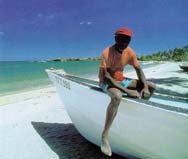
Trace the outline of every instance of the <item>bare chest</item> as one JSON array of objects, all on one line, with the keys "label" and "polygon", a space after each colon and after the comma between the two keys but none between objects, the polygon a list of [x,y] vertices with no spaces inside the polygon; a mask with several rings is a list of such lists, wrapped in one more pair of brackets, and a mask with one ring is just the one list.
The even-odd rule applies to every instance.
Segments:
[{"label": "bare chest", "polygon": [[113,53],[109,54],[109,55],[107,59],[107,67],[115,69],[123,69],[128,63],[129,59],[125,56],[122,54],[116,53]]}]

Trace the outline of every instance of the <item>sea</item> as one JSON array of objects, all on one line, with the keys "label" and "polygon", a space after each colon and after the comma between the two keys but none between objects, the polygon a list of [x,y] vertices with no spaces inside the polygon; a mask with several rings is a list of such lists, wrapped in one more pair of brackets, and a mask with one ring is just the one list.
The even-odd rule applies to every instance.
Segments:
[{"label": "sea", "polygon": [[[100,62],[98,61],[79,61],[57,62],[44,62],[22,61],[17,61],[15,62],[0,62],[0,96],[22,92],[30,90],[38,89],[46,87],[52,85],[45,71],[45,69],[53,68],[56,69],[64,69],[67,73],[76,75],[93,79],[97,79],[98,77],[98,73]],[[142,67],[144,68],[153,66],[157,64],[156,62],[141,62]],[[126,66],[125,70],[124,71],[126,72],[133,71],[131,66]]]}]

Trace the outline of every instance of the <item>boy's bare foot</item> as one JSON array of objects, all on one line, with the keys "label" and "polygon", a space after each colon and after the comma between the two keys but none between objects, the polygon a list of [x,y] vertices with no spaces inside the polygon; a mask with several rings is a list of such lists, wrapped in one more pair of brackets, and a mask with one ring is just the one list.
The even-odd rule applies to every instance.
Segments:
[{"label": "boy's bare foot", "polygon": [[110,156],[112,155],[111,149],[108,139],[104,138],[102,138],[101,150],[105,155]]}]

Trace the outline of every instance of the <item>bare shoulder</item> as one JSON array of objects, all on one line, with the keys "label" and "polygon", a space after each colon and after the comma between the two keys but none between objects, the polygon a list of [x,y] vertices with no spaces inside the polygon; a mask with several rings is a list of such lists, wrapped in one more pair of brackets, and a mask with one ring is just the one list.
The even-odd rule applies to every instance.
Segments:
[{"label": "bare shoulder", "polygon": [[103,54],[103,58],[107,58],[109,53],[110,47],[106,47],[103,51],[102,56]]},{"label": "bare shoulder", "polygon": [[134,50],[130,47],[127,47],[126,50],[131,54],[135,54]]}]

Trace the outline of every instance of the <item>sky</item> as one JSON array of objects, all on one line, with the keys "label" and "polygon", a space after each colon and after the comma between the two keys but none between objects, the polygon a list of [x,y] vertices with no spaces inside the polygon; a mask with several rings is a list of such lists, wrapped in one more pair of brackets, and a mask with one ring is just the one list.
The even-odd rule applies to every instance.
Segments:
[{"label": "sky", "polygon": [[129,27],[133,32],[133,37],[130,46],[136,53],[138,55],[149,54],[161,51],[182,47],[188,45],[188,0],[157,0],[153,1],[149,0],[0,0],[0,61],[38,60],[42,60],[61,57],[68,58],[99,57],[104,49],[105,48],[114,44],[114,32],[120,27]]}]

